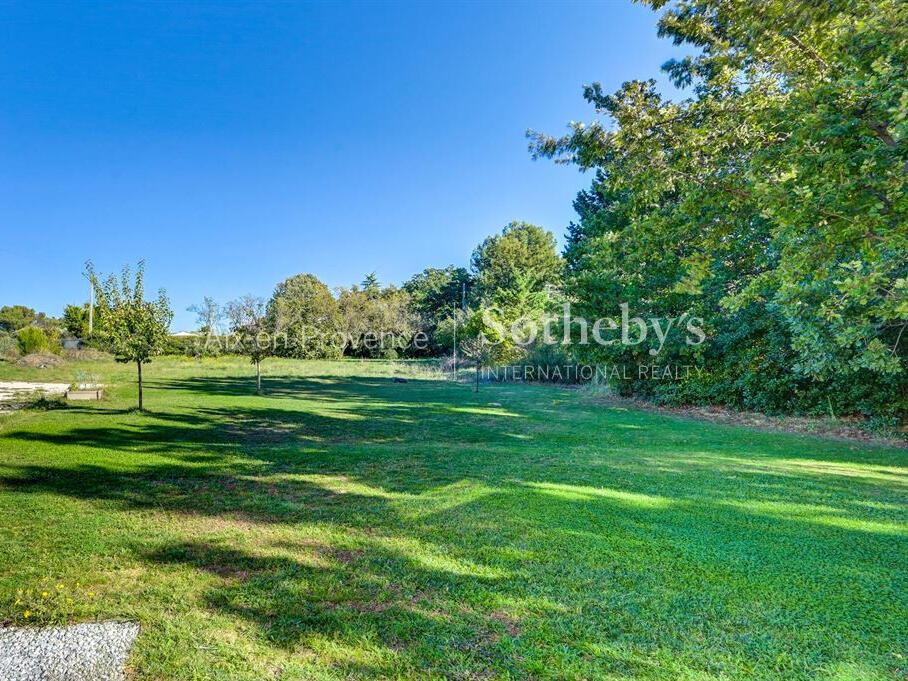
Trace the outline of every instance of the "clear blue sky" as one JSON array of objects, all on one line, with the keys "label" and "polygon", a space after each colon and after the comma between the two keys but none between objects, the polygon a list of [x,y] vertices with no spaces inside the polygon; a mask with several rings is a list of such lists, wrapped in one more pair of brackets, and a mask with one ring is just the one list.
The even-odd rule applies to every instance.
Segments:
[{"label": "clear blue sky", "polygon": [[561,236],[572,217],[571,199],[591,178],[572,168],[529,159],[524,131],[529,127],[560,134],[569,120],[589,120],[594,114],[581,98],[581,85],[598,79],[610,90],[626,79],[652,77],[676,48],[655,36],[656,14],[627,0],[594,3],[212,3],[4,3],[0,8],[0,305],[20,303],[59,316],[65,303],[84,301],[88,292],[81,265],[89,257],[103,273],[145,257],[149,287],[166,286],[175,310],[174,331],[194,326],[186,307],[208,294],[222,302],[248,292],[268,297],[279,279],[311,271],[332,287],[357,282],[374,269],[382,282],[399,283],[426,266],[466,265],[473,246],[513,218],[540,224]]}]

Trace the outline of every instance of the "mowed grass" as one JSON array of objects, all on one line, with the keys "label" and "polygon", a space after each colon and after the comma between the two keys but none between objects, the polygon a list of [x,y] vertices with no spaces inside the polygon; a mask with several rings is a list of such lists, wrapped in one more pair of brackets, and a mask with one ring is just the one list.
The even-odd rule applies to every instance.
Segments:
[{"label": "mowed grass", "polygon": [[[392,383],[393,364],[266,361],[265,396],[256,397],[251,367],[239,360],[161,360],[146,369],[148,415],[134,413],[133,367],[108,364],[82,366],[111,384],[107,401],[0,416],[0,622],[17,625],[113,618],[141,621],[142,631],[129,662],[134,678],[172,681],[196,679],[732,679],[904,679],[908,673],[908,451],[712,425],[591,403],[574,390],[522,385],[483,385],[478,396],[467,386],[425,377]],[[0,366],[0,378],[71,379],[72,367],[42,371]]]}]

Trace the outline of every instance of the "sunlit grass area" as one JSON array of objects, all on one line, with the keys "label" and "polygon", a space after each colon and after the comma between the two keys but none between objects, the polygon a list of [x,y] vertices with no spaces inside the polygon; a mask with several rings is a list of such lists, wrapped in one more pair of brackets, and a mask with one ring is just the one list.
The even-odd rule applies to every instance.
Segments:
[{"label": "sunlit grass area", "polygon": [[[239,360],[164,360],[147,367],[146,415],[134,413],[133,367],[110,364],[90,366],[108,386],[106,401],[0,416],[0,621],[22,625],[110,618],[138,620],[143,628],[129,664],[136,679],[358,679],[383,678],[904,679],[908,669],[908,451],[719,426],[586,402],[579,393],[551,387],[484,384],[480,391],[390,363],[266,362],[265,396],[256,397],[251,367]],[[73,366],[41,371],[0,365],[0,378],[70,381]]]}]

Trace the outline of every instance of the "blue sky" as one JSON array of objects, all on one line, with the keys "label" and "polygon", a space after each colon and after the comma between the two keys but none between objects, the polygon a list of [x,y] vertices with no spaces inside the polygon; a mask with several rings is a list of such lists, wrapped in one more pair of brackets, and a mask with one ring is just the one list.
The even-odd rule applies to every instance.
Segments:
[{"label": "blue sky", "polygon": [[65,303],[83,301],[88,293],[81,266],[89,257],[103,273],[145,257],[148,287],[166,286],[175,311],[174,330],[194,326],[186,307],[208,294],[222,302],[248,292],[267,297],[281,278],[311,271],[332,287],[357,282],[374,269],[382,282],[399,283],[426,266],[466,265],[474,245],[514,218],[536,223],[562,235],[573,214],[571,199],[591,178],[572,168],[530,159],[524,132],[528,127],[560,134],[569,120],[590,120],[594,112],[581,99],[581,85],[598,79],[611,90],[627,79],[658,76],[659,66],[678,49],[655,36],[655,13],[628,0],[594,3],[187,3],[6,3],[0,6],[0,259],[0,305],[20,303],[59,316]]}]

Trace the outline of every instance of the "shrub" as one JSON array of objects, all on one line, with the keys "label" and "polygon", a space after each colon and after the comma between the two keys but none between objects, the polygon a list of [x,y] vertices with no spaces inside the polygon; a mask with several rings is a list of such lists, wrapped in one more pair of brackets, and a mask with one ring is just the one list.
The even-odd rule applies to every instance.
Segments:
[{"label": "shrub", "polygon": [[[536,375],[544,377],[548,375],[551,382],[566,383],[575,383],[580,382],[574,357],[568,348],[561,345],[549,345],[542,343],[536,343],[527,351],[526,356],[522,359],[522,363],[532,368]],[[574,367],[573,372],[565,367]]]},{"label": "shrub", "polygon": [[47,335],[40,328],[33,326],[28,326],[18,331],[17,335],[18,339],[19,348],[22,354],[26,355],[45,351],[49,349],[49,344]]},{"label": "shrub", "polygon": [[14,335],[6,332],[0,331],[0,357],[8,359],[15,359],[19,357],[20,353],[18,340]]}]

